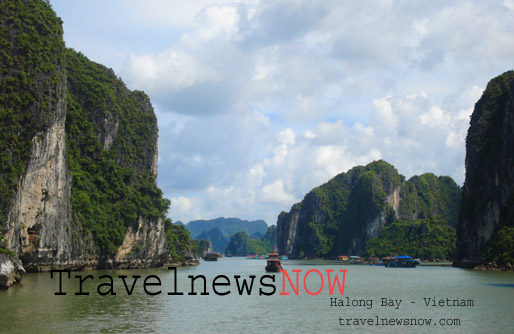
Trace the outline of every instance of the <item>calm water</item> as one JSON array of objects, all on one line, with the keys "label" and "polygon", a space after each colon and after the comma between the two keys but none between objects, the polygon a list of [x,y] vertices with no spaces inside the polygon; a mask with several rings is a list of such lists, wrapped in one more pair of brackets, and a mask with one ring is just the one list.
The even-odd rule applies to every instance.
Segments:
[{"label": "calm water", "polygon": [[[276,293],[271,296],[259,296],[260,286],[267,292],[272,289],[260,285],[259,280],[264,273],[265,261],[239,258],[224,258],[217,262],[202,262],[200,266],[178,269],[178,290],[186,293],[182,296],[171,296],[166,294],[174,289],[174,273],[166,269],[111,271],[73,272],[71,280],[63,279],[63,291],[67,292],[66,296],[54,295],[59,289],[57,276],[50,280],[50,273],[28,274],[23,277],[22,284],[0,292],[0,333],[142,332],[207,333],[215,332],[286,333],[346,332],[357,333],[396,333],[409,332],[432,333],[512,333],[514,326],[514,273],[478,272],[447,267],[420,267],[413,269],[392,269],[380,267],[343,265],[325,261],[282,261],[294,281],[292,269],[301,269],[300,286],[307,270],[316,269],[324,273],[325,285],[320,295],[310,296],[301,287],[299,295],[295,295],[287,282],[286,286],[289,296],[279,296],[282,286],[282,275],[276,274]],[[345,322],[376,320],[377,315],[379,319],[399,318],[432,319],[438,324],[429,326],[349,325]],[[347,269],[344,297],[337,294],[329,296],[324,269]],[[474,307],[454,307],[426,306],[422,298],[433,298],[474,300]],[[211,295],[187,295],[191,284],[187,275],[205,275],[208,280],[207,289]],[[247,278],[251,275],[257,275],[251,296],[237,294],[234,275]],[[108,280],[97,280],[100,275],[113,275],[116,296],[100,296],[96,291],[98,284]],[[163,283],[161,287],[149,286],[150,291],[163,290],[159,296],[149,296],[143,291],[142,279],[150,275],[158,275]],[[218,275],[227,275],[231,282],[230,287],[220,286],[219,291],[231,291],[230,295],[220,296],[213,293],[211,282]],[[90,292],[90,296],[74,296],[80,287],[74,275],[94,275],[97,281],[87,280],[84,284],[84,290]],[[127,275],[127,285],[132,286],[132,275],[140,275],[132,295],[128,296],[122,281],[117,279],[118,275]],[[344,301],[363,300],[361,306],[330,306],[330,297],[338,297]],[[316,274],[308,275],[307,286],[313,293],[320,288],[320,277]],[[399,307],[381,306],[381,298],[401,300]],[[453,323],[460,320],[460,326],[439,325],[440,319]],[[203,284],[195,284],[199,292]]]}]

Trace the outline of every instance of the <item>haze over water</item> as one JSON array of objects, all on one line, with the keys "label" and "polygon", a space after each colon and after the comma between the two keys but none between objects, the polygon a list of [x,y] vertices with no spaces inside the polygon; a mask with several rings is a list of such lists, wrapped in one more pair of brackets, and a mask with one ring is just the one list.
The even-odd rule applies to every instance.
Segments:
[{"label": "haze over water", "polygon": [[[513,327],[514,291],[514,273],[498,272],[483,272],[446,267],[423,266],[413,269],[399,269],[354,265],[343,266],[334,261],[284,261],[283,265],[294,281],[293,269],[301,269],[300,287],[306,271],[316,269],[323,273],[325,281],[322,292],[316,296],[308,295],[302,287],[296,296],[286,280],[287,296],[278,295],[282,290],[282,274],[276,274],[276,293],[271,296],[259,296],[259,287],[268,292],[272,289],[260,285],[259,281],[264,272],[265,261],[240,258],[223,258],[216,262],[202,262],[198,267],[178,268],[178,290],[185,293],[181,296],[166,295],[175,288],[173,271],[165,269],[72,272],[71,280],[63,279],[63,291],[67,292],[66,296],[55,295],[59,288],[58,278],[50,279],[50,273],[28,274],[24,276],[21,284],[0,292],[0,333],[111,332],[205,332],[289,332],[302,333],[325,332],[380,333],[416,332],[427,333],[511,333]],[[427,326],[355,325],[340,325],[340,319],[376,319],[381,318],[410,319],[432,319],[438,324]],[[333,269],[335,274],[341,269],[347,269],[344,296],[340,296],[337,287],[330,297],[326,280],[325,269]],[[435,298],[438,302],[441,298],[473,300],[474,307],[425,306],[423,298]],[[189,275],[206,275],[208,296],[186,294],[191,290]],[[114,279],[116,296],[99,296],[95,288],[107,279],[98,280],[99,275],[111,275]],[[251,296],[238,294],[234,275],[240,275],[241,279],[256,275]],[[143,279],[150,275],[158,275],[163,283],[161,287],[149,286],[150,291],[163,290],[159,296],[148,296],[143,289]],[[218,275],[227,275],[231,281],[230,287],[219,286],[218,291],[232,291],[227,296],[218,296],[212,290],[212,280]],[[372,300],[372,306],[339,306],[330,306],[332,297],[341,300]],[[95,276],[95,281],[88,279],[84,286],[90,296],[74,296],[80,287],[74,275]],[[307,286],[312,293],[320,289],[320,277],[314,272],[307,278]],[[122,281],[117,275],[126,275],[129,288],[133,282],[132,275],[140,275],[132,295],[128,296]],[[440,319],[460,320],[460,326],[440,326]],[[381,306],[382,299],[400,301],[398,306]],[[196,284],[197,291],[202,292],[201,284]]]}]

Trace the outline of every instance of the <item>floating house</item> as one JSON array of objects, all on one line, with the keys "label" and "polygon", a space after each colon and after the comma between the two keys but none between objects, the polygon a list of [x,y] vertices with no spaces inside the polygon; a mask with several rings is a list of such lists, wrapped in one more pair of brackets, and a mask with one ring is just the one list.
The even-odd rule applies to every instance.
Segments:
[{"label": "floating house", "polygon": [[391,260],[390,260],[385,263],[385,267],[392,268],[413,268],[417,265],[416,264],[413,258],[407,255],[400,255]]}]

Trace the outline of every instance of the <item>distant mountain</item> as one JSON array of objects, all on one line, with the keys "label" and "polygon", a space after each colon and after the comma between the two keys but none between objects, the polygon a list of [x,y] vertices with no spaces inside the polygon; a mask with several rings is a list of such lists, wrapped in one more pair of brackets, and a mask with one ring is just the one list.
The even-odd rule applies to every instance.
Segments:
[{"label": "distant mountain", "polygon": [[247,232],[239,232],[233,235],[232,236],[226,248],[225,253],[234,256],[244,256],[251,255],[266,254],[272,251],[276,246],[276,232],[277,230],[274,224],[267,229],[266,234],[257,239],[248,236]]},{"label": "distant mountain", "polygon": [[216,252],[223,253],[225,248],[228,243],[230,239],[230,235],[225,232],[220,230],[220,229],[215,227],[208,231],[204,231],[195,238],[198,240],[206,240],[212,243],[212,249]]},{"label": "distant mountain", "polygon": [[195,220],[185,224],[186,228],[191,234],[192,237],[195,238],[204,231],[208,231],[213,228],[217,228],[221,231],[226,232],[230,236],[235,233],[241,231],[246,231],[250,236],[255,232],[265,234],[268,227],[265,221],[261,220],[250,221],[237,218],[229,218],[219,217],[219,218],[207,220]]},{"label": "distant mountain", "polygon": [[[267,232],[268,226],[265,221],[261,220],[250,221],[237,218],[229,218],[219,217],[219,218],[208,220],[199,220],[191,221],[185,225],[186,229],[190,232],[192,238],[197,239],[204,239],[211,242],[213,250],[217,252],[223,253],[230,240],[231,236],[238,232],[245,232],[249,235],[256,237],[262,236]],[[177,220],[176,224],[184,224]]]}]

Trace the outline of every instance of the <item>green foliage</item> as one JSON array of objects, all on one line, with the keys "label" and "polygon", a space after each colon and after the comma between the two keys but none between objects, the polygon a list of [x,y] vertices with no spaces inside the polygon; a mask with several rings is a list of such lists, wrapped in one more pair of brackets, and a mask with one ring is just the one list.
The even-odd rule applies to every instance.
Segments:
[{"label": "green foliage", "polygon": [[[380,159],[365,166],[356,166],[346,173],[342,173],[307,194],[302,202],[293,206],[291,212],[297,212],[301,220],[297,232],[297,239],[298,250],[308,257],[332,257],[361,249],[368,238],[367,228],[378,218],[384,219],[386,226],[398,220],[411,221],[423,218],[430,218],[441,220],[446,224],[452,226],[456,225],[459,208],[461,190],[451,178],[446,176],[437,177],[429,173],[413,177],[408,181],[390,164]],[[279,221],[290,219],[290,214],[284,213],[279,217]],[[393,209],[393,205],[399,205],[398,213]],[[397,190],[401,191],[397,197],[392,196]]]},{"label": "green foliage", "polygon": [[431,173],[427,173],[420,176],[414,176],[405,183],[401,190],[400,196],[402,200],[399,207],[399,218],[402,220],[410,220],[420,218],[431,218],[443,220],[453,227],[456,226],[458,218],[461,194],[461,190],[451,177],[445,176],[438,177]]},{"label": "green foliage", "polygon": [[58,102],[56,93],[64,82],[64,43],[62,37],[62,23],[46,2],[31,0],[0,1],[0,222],[4,222],[7,211],[11,204],[13,196],[17,188],[19,178],[25,170],[33,139],[37,133],[47,128],[51,116]]},{"label": "green foliage", "polygon": [[248,237],[248,233],[245,231],[238,232],[232,235],[229,243],[226,248],[225,253],[237,256],[241,256],[262,254],[266,254],[272,251],[276,246],[276,226],[272,224],[267,230],[265,234],[262,238],[258,239],[252,239]]},{"label": "green foliage", "polygon": [[[96,246],[94,252],[104,256],[112,256],[121,244],[129,226],[137,227],[139,216],[149,222],[162,218],[169,206],[169,200],[162,198],[162,191],[155,185],[155,177],[146,161],[153,161],[153,151],[156,145],[155,117],[147,105],[147,98],[140,93],[128,91],[120,80],[115,77],[111,71],[100,65],[91,62],[82,55],[71,50],[66,50],[68,74],[67,118],[66,123],[67,157],[72,174],[72,191],[71,198],[73,219],[80,222],[87,233],[92,235]],[[101,140],[108,136],[115,137],[109,148],[103,146]],[[106,126],[101,123],[113,118],[118,130],[112,125]]]},{"label": "green foliage", "polygon": [[[510,70],[491,80],[477,103],[471,116],[470,125],[466,139],[466,177],[463,194],[458,229],[459,234],[457,259],[458,263],[469,259],[477,264],[481,261],[493,261],[499,264],[513,263],[512,230],[514,223],[514,203],[512,170],[513,166],[513,150],[512,146],[513,136],[512,128],[513,124],[512,116],[514,112],[513,105],[514,71]],[[483,231],[494,227],[495,231],[490,240],[484,243],[482,236]],[[495,212],[499,212],[499,216],[495,217]]]},{"label": "green foliage", "polygon": [[478,194],[480,194],[481,176],[486,175],[487,170],[495,166],[499,166],[499,161],[502,157],[502,137],[503,119],[504,111],[509,102],[509,96],[512,90],[511,83],[514,82],[514,71],[509,71],[491,80],[488,84],[482,96],[476,104],[474,111],[471,117],[470,126],[466,140],[466,148],[468,153],[466,157],[466,167],[473,167],[473,174],[477,176],[471,180],[466,179],[467,182],[474,182],[469,186]]},{"label": "green foliage", "polygon": [[391,164],[380,159],[365,166],[358,166],[353,168],[346,173],[341,173],[325,184],[313,189],[304,199],[298,208],[306,212],[309,219],[305,223],[306,228],[305,235],[309,237],[315,235],[316,245],[305,244],[304,255],[311,257],[317,257],[334,256],[349,246],[352,237],[361,233],[363,225],[382,210],[390,211],[385,202],[387,192],[391,192],[401,184],[404,179]]},{"label": "green foliage", "polygon": [[368,240],[366,244],[366,253],[369,255],[374,254],[380,257],[392,255],[407,254],[416,258],[427,259],[441,259],[452,260],[455,252],[456,236],[455,228],[448,225],[443,221],[427,219],[421,219],[413,221],[397,221],[387,226],[376,236]]},{"label": "green foliage", "polygon": [[512,102],[509,98],[512,90],[511,84],[514,80],[514,71],[508,71],[490,81],[481,97],[475,105],[474,111],[471,116],[470,125],[466,139],[466,176],[465,187],[467,191],[463,200],[461,214],[462,221],[473,221],[475,216],[482,215],[488,202],[482,198],[485,193],[491,193],[491,180],[501,174],[502,159],[507,157],[502,153],[503,141],[504,118],[507,113],[505,111]]},{"label": "green foliage", "polygon": [[[57,117],[62,117],[66,107],[66,155],[72,178],[71,202],[73,221],[83,226],[85,239],[93,238],[95,248],[90,251],[103,259],[113,255],[121,244],[129,226],[137,228],[140,217],[150,223],[163,218],[170,202],[162,197],[162,191],[156,186],[153,168],[157,147],[157,121],[148,97],[142,92],[128,90],[112,70],[91,61],[81,54],[66,48],[62,37],[62,21],[55,15],[48,1],[28,0],[0,1],[0,221],[4,222],[20,177],[24,172],[29,157],[32,141],[38,140],[37,134],[45,131],[49,125],[57,123]],[[182,229],[168,228],[168,240],[179,240],[178,245],[172,245],[172,255],[177,258],[183,255],[182,242],[190,237]]]},{"label": "green foliage", "polygon": [[514,227],[510,226],[503,226],[491,239],[488,243],[483,257],[486,262],[494,262],[500,265],[504,265],[508,263],[514,264]]},{"label": "green foliage", "polygon": [[249,239],[248,235],[246,231],[241,231],[232,235],[228,244],[225,251],[225,254],[230,254],[234,256],[246,256],[248,253],[248,249]]},{"label": "green foliage", "polygon": [[198,256],[202,256],[210,250],[211,246],[211,242],[207,240],[203,239],[199,240],[198,239],[194,239],[193,242],[196,244],[197,248],[197,254]]},{"label": "green foliage", "polygon": [[198,248],[198,244],[193,242],[191,239],[189,231],[182,225],[173,224],[171,220],[168,217],[165,221],[165,227],[168,244],[170,248],[170,254],[172,258],[179,261],[185,261],[185,254],[197,254],[199,250]]},{"label": "green foliage", "polygon": [[272,252],[276,246],[276,227],[277,226],[273,225],[269,227],[263,237],[257,240],[251,239],[248,240],[247,253],[252,255],[255,254],[266,254]]},{"label": "green foliage", "polygon": [[4,248],[5,247],[5,243],[6,239],[3,235],[0,235],[0,254],[5,254],[9,255],[13,258],[15,258],[15,253],[11,250]]}]

